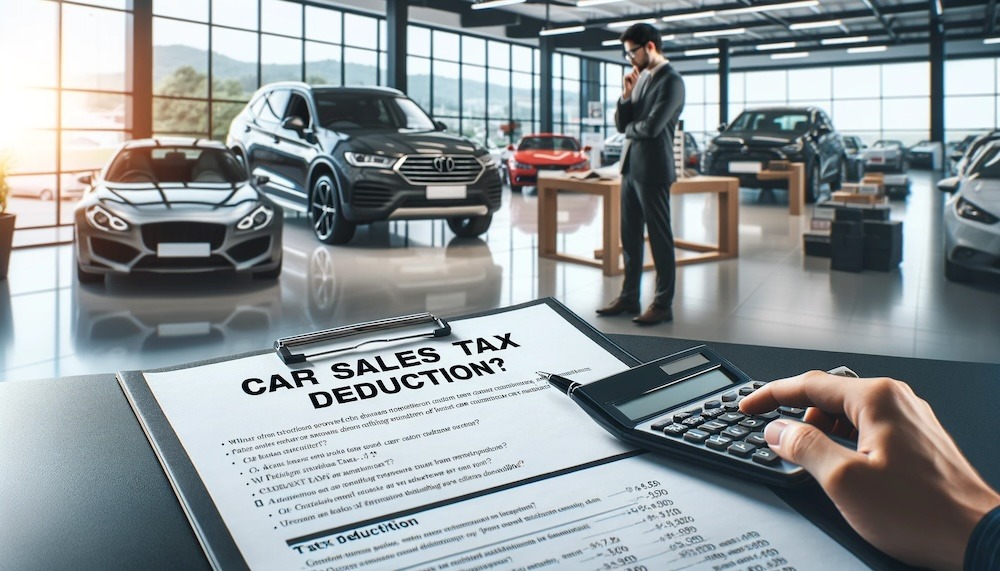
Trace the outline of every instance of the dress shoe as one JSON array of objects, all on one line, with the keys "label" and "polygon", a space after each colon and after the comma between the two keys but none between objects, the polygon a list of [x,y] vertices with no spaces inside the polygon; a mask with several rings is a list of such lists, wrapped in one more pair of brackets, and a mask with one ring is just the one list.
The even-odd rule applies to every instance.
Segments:
[{"label": "dress shoe", "polygon": [[633,318],[632,321],[641,325],[652,325],[664,322],[668,322],[673,320],[672,308],[668,307],[662,307],[654,305],[650,305],[642,314]]},{"label": "dress shoe", "polygon": [[606,306],[597,310],[597,314],[603,316],[612,316],[624,313],[635,314],[639,313],[640,307],[637,301],[631,301],[625,300],[620,297],[615,299]]}]

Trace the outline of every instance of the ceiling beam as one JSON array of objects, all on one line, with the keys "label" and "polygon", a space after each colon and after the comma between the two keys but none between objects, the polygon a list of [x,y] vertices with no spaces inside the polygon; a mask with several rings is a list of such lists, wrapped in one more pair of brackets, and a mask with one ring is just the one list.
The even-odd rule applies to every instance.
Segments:
[{"label": "ceiling beam", "polygon": [[986,7],[984,32],[987,37],[993,36],[995,30],[996,10],[996,0],[989,0]]},{"label": "ceiling beam", "polygon": [[883,13],[881,7],[878,5],[877,0],[862,0],[865,4],[872,12],[882,25],[893,42],[898,41],[899,38],[893,30],[891,24]]}]

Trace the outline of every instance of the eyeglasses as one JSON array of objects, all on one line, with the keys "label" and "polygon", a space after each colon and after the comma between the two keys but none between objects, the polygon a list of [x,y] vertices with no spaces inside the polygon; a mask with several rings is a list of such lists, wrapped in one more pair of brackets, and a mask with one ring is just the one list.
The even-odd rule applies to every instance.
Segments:
[{"label": "eyeglasses", "polygon": [[626,61],[631,61],[635,58],[635,53],[643,47],[641,44],[630,49],[625,49],[625,57]]}]

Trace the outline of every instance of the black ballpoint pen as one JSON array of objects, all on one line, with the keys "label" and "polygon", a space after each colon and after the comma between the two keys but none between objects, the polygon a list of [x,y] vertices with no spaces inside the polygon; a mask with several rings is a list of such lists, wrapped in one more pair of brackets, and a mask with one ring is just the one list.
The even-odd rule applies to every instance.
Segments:
[{"label": "black ballpoint pen", "polygon": [[542,376],[553,386],[565,394],[570,395],[577,387],[581,386],[581,384],[561,376],[536,370],[536,373]]}]

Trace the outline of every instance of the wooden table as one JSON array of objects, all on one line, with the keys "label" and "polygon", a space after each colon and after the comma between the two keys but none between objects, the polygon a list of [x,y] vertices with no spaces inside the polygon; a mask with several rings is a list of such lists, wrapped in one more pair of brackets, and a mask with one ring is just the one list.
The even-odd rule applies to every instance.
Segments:
[{"label": "wooden table", "polygon": [[803,163],[789,163],[789,170],[761,170],[756,175],[759,180],[788,180],[789,202],[790,215],[795,216],[801,215],[804,209],[805,183],[805,167]]},{"label": "wooden table", "polygon": [[[620,225],[621,189],[620,179],[609,180],[591,179],[583,180],[570,178],[564,175],[539,176],[537,184],[538,204],[539,257],[576,263],[601,268],[606,276],[621,275],[624,271],[621,260]],[[677,266],[738,257],[738,218],[739,180],[734,177],[698,176],[679,180],[671,186],[671,195],[707,193],[716,193],[718,202],[718,244],[705,244],[675,239],[675,248],[697,252],[694,256],[677,257]],[[559,190],[580,192],[600,196],[603,201],[602,249],[597,250],[593,259],[559,252],[557,248],[557,218],[558,206],[557,199]],[[653,269],[653,262],[644,264],[644,269]]]}]

